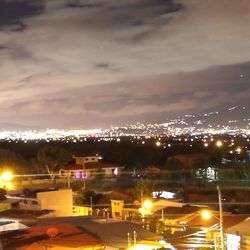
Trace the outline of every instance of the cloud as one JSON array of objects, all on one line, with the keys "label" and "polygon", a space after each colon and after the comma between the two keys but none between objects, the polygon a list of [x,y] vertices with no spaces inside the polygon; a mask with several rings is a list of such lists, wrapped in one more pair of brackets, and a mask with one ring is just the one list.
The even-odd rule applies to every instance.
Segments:
[{"label": "cloud", "polygon": [[[47,1],[47,6],[37,11],[27,11],[0,22],[5,29],[0,30],[1,41],[0,50],[0,73],[3,83],[0,87],[0,120],[4,119],[8,122],[14,122],[38,124],[42,123],[49,126],[65,126],[69,123],[73,126],[106,125],[113,123],[124,121],[132,121],[137,118],[163,117],[175,113],[200,110],[231,102],[240,102],[245,100],[244,94],[249,92],[249,66],[247,62],[250,57],[250,31],[246,24],[250,22],[250,4],[248,0],[223,0],[219,1],[195,0],[179,0],[180,5],[171,5],[171,1],[130,0],[126,1],[104,0],[83,1],[80,8],[69,7],[66,0]],[[19,32],[13,32],[11,27],[13,19],[22,22],[26,28]],[[89,122],[82,122],[87,115]],[[243,78],[238,77],[243,74]]]}]

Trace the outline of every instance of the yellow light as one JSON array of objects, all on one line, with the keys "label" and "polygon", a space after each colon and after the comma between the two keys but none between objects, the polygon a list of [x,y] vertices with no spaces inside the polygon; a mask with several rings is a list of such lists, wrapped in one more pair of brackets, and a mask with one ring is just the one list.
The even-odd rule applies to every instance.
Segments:
[{"label": "yellow light", "polygon": [[157,141],[156,144],[157,147],[161,146],[161,142],[159,141]]},{"label": "yellow light", "polygon": [[218,147],[222,147],[223,145],[223,144],[221,140],[218,140],[216,143],[217,148]]},{"label": "yellow light", "polygon": [[143,208],[145,209],[149,209],[148,210],[152,207],[152,202],[149,200],[145,200],[143,204]]},{"label": "yellow light", "polygon": [[204,146],[207,147],[208,147],[208,143],[204,143]]},{"label": "yellow light", "polygon": [[4,171],[1,177],[2,180],[5,181],[9,181],[13,178],[13,174],[11,172],[7,171],[5,173]]},{"label": "yellow light", "polygon": [[239,155],[241,152],[241,148],[239,146],[236,150],[236,151]]},{"label": "yellow light", "polygon": [[211,213],[207,210],[203,210],[201,213],[202,218],[206,220],[210,219],[211,217]]}]

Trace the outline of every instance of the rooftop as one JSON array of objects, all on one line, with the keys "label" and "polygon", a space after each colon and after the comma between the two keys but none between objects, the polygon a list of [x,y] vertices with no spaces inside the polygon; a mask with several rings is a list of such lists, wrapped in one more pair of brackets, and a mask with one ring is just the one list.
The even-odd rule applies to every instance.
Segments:
[{"label": "rooftop", "polygon": [[62,223],[62,222],[73,225],[77,227],[82,228],[88,232],[97,236],[102,240],[108,245],[113,247],[126,248],[128,243],[128,233],[133,237],[134,230],[136,232],[138,241],[143,240],[156,240],[162,238],[149,231],[142,228],[137,224],[126,221],[113,220],[111,219],[107,220],[102,218],[96,217],[86,217],[80,216],[82,217],[71,217],[51,218],[43,219],[39,220],[38,225],[54,224],[54,225]]},{"label": "rooftop", "polygon": [[64,168],[65,169],[70,170],[74,170],[85,169],[83,168],[91,170],[92,169],[97,169],[114,168],[123,168],[125,167],[117,164],[114,164],[98,162],[86,162],[88,163],[84,163],[84,168],[83,165],[77,164],[72,164]]},{"label": "rooftop", "polygon": [[44,249],[44,246],[55,246],[69,248],[84,248],[99,249],[104,248],[104,244],[99,240],[80,229],[72,225],[68,224],[49,224],[51,225],[35,226],[25,230],[10,233],[4,237],[3,243],[4,249],[8,250],[12,250],[21,247],[29,247],[29,249],[40,250]]}]

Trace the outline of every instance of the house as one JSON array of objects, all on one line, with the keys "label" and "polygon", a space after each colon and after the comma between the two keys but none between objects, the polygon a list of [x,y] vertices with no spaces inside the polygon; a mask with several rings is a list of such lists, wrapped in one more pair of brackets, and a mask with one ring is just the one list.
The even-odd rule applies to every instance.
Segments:
[{"label": "house", "polygon": [[72,190],[70,189],[60,189],[56,190],[36,190],[32,191],[24,196],[23,195],[15,196],[16,197],[12,196],[9,197],[13,199],[16,198],[19,202],[18,208],[19,210],[30,211],[38,211],[49,210],[54,212],[50,215],[57,216],[71,216],[73,213],[73,201]]},{"label": "house", "polygon": [[80,229],[72,225],[68,224],[58,224],[54,225],[50,223],[49,225],[37,226],[33,226],[27,229],[17,231],[8,233],[4,235],[2,243],[3,245],[3,249],[8,250],[20,249],[21,250],[42,250],[46,249],[55,250],[72,250],[76,249],[81,250],[101,250],[105,248],[105,246],[103,242],[94,237]]},{"label": "house", "polygon": [[0,232],[4,232],[18,230],[27,228],[27,226],[21,223],[20,222],[19,220],[11,218],[7,218],[1,217],[0,220]]},{"label": "house", "polygon": [[249,217],[244,220],[233,226],[226,228],[225,232],[226,236],[226,240],[227,248],[229,250],[240,250],[238,249],[245,250],[243,249],[247,250],[250,249],[250,217]]},{"label": "house", "polygon": [[154,199],[156,200],[152,201],[149,209],[145,209],[148,211],[143,211],[144,209],[141,203],[130,205],[123,208],[123,212],[122,217],[125,219],[132,220],[136,219],[144,214],[145,216],[145,213],[149,215],[149,214],[152,215],[152,214],[156,215],[157,213],[161,214],[163,210],[172,207],[179,208],[177,207],[182,207],[186,204],[177,201],[164,199]]},{"label": "house", "polygon": [[161,243],[158,241],[162,239],[162,237],[142,228],[137,224],[126,221],[117,220],[100,218],[100,217],[81,216],[79,217],[73,217],[53,218],[43,219],[38,221],[38,226],[54,224],[55,226],[63,222],[84,230],[92,235],[95,235],[100,240],[104,242],[107,250],[115,250],[134,249],[135,245],[137,249],[141,249],[150,250],[162,248],[164,246],[171,246],[168,244],[163,242]]},{"label": "house", "polygon": [[39,210],[35,211],[29,210],[13,209],[13,208],[8,210],[2,211],[0,212],[0,216],[1,218],[5,218],[7,220],[11,220],[15,221],[19,223],[19,225],[24,225],[29,226],[33,224],[39,218],[45,218],[54,216],[54,211],[50,210]]},{"label": "house", "polygon": [[180,154],[172,156],[167,159],[169,161],[175,160],[181,162],[183,166],[183,167],[190,168],[191,168],[195,161],[200,160],[207,160],[209,157],[209,155],[201,153],[194,153],[192,154]]},{"label": "house", "polygon": [[72,164],[64,168],[59,170],[59,176],[63,178],[85,179],[86,179],[90,177],[101,175],[105,176],[106,177],[113,177],[118,176],[121,174],[121,170],[125,167],[120,165],[116,164],[105,163],[101,162],[101,157],[99,156],[81,156],[79,157],[73,156],[73,159],[75,159],[75,164]]},{"label": "house", "polygon": [[[213,248],[220,244],[221,240],[220,229],[220,223],[219,212],[212,210],[196,207],[186,207],[185,210],[179,211],[182,209],[168,209],[164,216],[164,227],[165,234],[168,239],[168,241],[179,249],[184,245],[193,249],[208,248]],[[233,215],[227,212],[223,212],[223,229],[226,230],[230,227],[237,224],[244,220],[246,216]],[[192,242],[190,242],[186,236],[192,234]],[[209,216],[204,216],[202,212],[207,211]]]}]

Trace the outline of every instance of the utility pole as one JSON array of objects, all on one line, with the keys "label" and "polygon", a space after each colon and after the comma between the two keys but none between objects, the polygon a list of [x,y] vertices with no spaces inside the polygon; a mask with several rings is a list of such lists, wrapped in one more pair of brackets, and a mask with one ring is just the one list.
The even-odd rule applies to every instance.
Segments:
[{"label": "utility pole", "polygon": [[91,216],[93,213],[93,207],[92,196],[90,196],[90,202],[91,212]]},{"label": "utility pole", "polygon": [[136,247],[136,243],[137,235],[135,230],[133,233],[134,238],[133,236],[134,243],[134,247]]},{"label": "utility pole", "polygon": [[131,234],[127,233],[128,247],[128,249],[131,245],[130,239],[130,235]]},{"label": "utility pole", "polygon": [[224,240],[223,219],[222,201],[221,196],[221,190],[218,184],[217,187],[218,196],[219,204],[219,220],[220,224],[219,222],[220,227],[219,225],[220,235],[220,249],[223,250],[224,250]]},{"label": "utility pole", "polygon": [[72,187],[71,186],[71,182],[70,178],[71,180],[71,175],[70,170],[67,177],[67,180],[68,188]]}]

